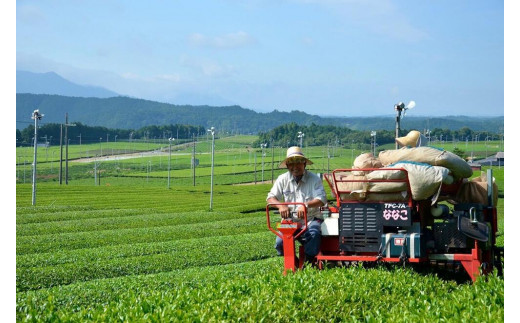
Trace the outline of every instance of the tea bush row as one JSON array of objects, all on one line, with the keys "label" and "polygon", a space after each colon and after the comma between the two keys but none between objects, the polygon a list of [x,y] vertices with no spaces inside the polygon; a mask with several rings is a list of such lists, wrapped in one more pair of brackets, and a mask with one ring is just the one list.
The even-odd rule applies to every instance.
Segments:
[{"label": "tea bush row", "polygon": [[[107,210],[124,209],[150,209],[150,212],[182,212],[208,210],[210,199],[210,188],[201,186],[193,187],[183,187],[173,186],[170,190],[166,188],[130,186],[61,186],[51,183],[42,183],[38,185],[37,206],[31,208],[31,186],[26,184],[19,184],[16,191],[17,223],[25,222],[23,215],[44,212],[53,212],[57,209],[73,205],[76,208],[88,208],[94,205],[93,209]],[[260,210],[265,207],[265,198],[269,189],[268,185],[249,185],[246,191],[243,186],[221,186],[214,187],[213,209],[217,211],[226,211],[226,209],[245,211]]]},{"label": "tea bush row", "polygon": [[102,279],[34,291],[21,292],[17,294],[17,320],[74,321],[170,321],[174,322],[219,321],[280,322],[308,321],[319,322],[437,322],[442,321],[455,322],[468,321],[489,322],[504,321],[503,280],[493,275],[488,280],[480,279],[473,285],[459,285],[441,280],[434,276],[418,274],[412,270],[398,267],[365,269],[360,267],[326,269],[320,272],[311,268],[285,276],[281,275],[282,258],[271,258],[265,260],[225,265],[183,269],[165,273]]},{"label": "tea bush row", "polygon": [[65,250],[127,244],[131,243],[158,242],[173,240],[192,239],[213,236],[235,235],[266,231],[266,222],[263,216],[257,216],[238,219],[234,219],[201,223],[152,227],[141,227],[125,229],[117,229],[42,235],[22,236],[18,237],[16,243],[16,251],[18,256],[28,254],[54,252]]},{"label": "tea bush row", "polygon": [[83,232],[101,230],[124,229],[153,227],[201,223],[246,218],[260,215],[257,213],[249,213],[243,214],[236,212],[203,212],[199,211],[180,213],[158,213],[142,210],[134,212],[118,210],[110,212],[103,210],[96,210],[94,211],[86,212],[78,219],[75,212],[63,212],[60,215],[60,220],[32,223],[17,224],[17,235],[20,237],[28,236],[75,232]]},{"label": "tea bush row", "polygon": [[235,263],[266,258],[274,255],[272,234],[268,232],[235,235],[229,236],[218,236],[207,238],[172,241],[157,244],[149,243],[138,246],[132,245],[124,246],[120,249],[112,247],[82,250],[70,253],[58,254],[48,262],[55,264],[46,266],[45,262],[35,267],[26,267],[20,264],[17,269],[17,290],[22,291],[69,284],[80,281],[112,277],[163,272],[184,268]]}]

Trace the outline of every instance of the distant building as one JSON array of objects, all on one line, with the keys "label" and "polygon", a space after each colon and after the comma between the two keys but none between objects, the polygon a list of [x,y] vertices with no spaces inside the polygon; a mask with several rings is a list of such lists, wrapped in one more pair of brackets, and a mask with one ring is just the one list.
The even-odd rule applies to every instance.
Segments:
[{"label": "distant building", "polygon": [[470,164],[470,166],[474,166],[472,164],[484,166],[504,166],[504,152],[497,152],[495,155],[487,158],[474,161]]}]

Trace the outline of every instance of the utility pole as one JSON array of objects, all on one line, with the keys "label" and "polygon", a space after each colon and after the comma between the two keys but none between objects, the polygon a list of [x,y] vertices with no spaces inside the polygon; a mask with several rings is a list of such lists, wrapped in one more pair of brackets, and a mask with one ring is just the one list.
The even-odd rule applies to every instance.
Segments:
[{"label": "utility pole", "polygon": [[193,186],[196,186],[196,175],[195,177],[196,171],[196,150],[196,138],[194,133],[193,135],[193,146],[192,157],[193,175]]},{"label": "utility pole", "polygon": [[[403,102],[399,102],[399,103],[394,105],[394,111],[395,109],[397,111],[396,118],[395,139],[399,138],[400,134],[400,128],[401,114],[405,107],[404,103]],[[399,149],[399,145],[396,140],[395,145],[395,149]]]},{"label": "utility pole", "polygon": [[[403,102],[400,102],[394,105],[394,110],[397,112],[396,117],[395,139],[399,138],[400,134],[400,124],[402,117],[406,114],[406,110],[414,108],[416,104],[415,101],[410,101],[406,107],[405,106]],[[399,145],[396,140],[395,145],[395,149],[399,149]]]},{"label": "utility pole", "polygon": [[214,147],[215,129],[216,128],[212,127],[207,131],[211,133],[212,137],[212,147],[211,151],[212,155],[211,160],[211,182],[210,201],[210,211],[212,211],[213,201],[213,193],[214,173]]},{"label": "utility pole", "polygon": [[171,149],[172,141],[176,140],[174,139],[176,138],[169,138],[169,151],[168,168],[168,189],[170,189],[170,181],[171,163]]},{"label": "utility pole", "polygon": [[68,126],[67,128],[68,122],[68,113],[66,113],[65,116],[65,143],[66,147],[65,160],[65,184],[68,185]]},{"label": "utility pole", "polygon": [[327,173],[330,173],[330,140],[327,145]]},{"label": "utility pole", "polygon": [[373,156],[376,156],[376,133],[378,132],[374,131],[371,131],[371,147],[373,150]]},{"label": "utility pole", "polygon": [[266,148],[267,144],[268,143],[263,143],[261,144],[262,150],[262,160],[261,158],[262,162],[262,184],[264,181],[264,159],[265,155],[264,148]]},{"label": "utility pole", "polygon": [[62,185],[62,172],[63,154],[63,142],[62,144],[63,138],[63,124],[60,124],[60,157],[59,176],[59,184]]},{"label": "utility pole", "polygon": [[299,131],[298,134],[298,136],[297,136],[299,139],[300,148],[303,148],[303,138],[305,135],[303,132]]},{"label": "utility pole", "polygon": [[271,174],[271,184],[275,183],[274,182],[274,147],[272,139],[271,140],[272,159]]},{"label": "utility pole", "polygon": [[43,114],[40,114],[38,109],[33,111],[32,120],[33,118],[35,122],[34,143],[34,151],[33,168],[32,189],[32,206],[36,205],[36,180],[37,158],[37,140],[38,122],[43,116]]},{"label": "utility pole", "polygon": [[69,144],[68,135],[68,127],[71,126],[77,126],[74,124],[68,124],[68,113],[66,113],[65,116],[65,137],[66,151],[65,156],[66,154],[65,161],[65,184],[68,185],[68,148]]}]

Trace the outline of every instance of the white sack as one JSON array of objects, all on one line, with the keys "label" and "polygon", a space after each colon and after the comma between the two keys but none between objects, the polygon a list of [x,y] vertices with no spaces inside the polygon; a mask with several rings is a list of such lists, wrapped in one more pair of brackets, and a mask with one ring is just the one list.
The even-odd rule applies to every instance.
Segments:
[{"label": "white sack", "polygon": [[402,161],[408,161],[424,163],[434,166],[442,166],[450,170],[455,178],[468,178],[472,176],[473,171],[467,162],[460,157],[448,151],[432,147],[416,147],[414,148],[404,148],[396,150],[391,150],[381,151],[379,154],[379,159],[384,166],[387,166]]},{"label": "white sack", "polygon": [[[404,168],[408,173],[408,177],[413,200],[423,200],[432,197],[432,204],[436,202],[442,182],[448,183],[452,180],[449,174],[449,169],[441,166],[432,166],[428,164],[411,162],[399,162],[394,164],[389,165],[388,168]],[[373,182],[368,184],[368,190],[376,192],[384,192],[385,189],[389,189],[386,192],[397,192],[403,183],[381,183]],[[367,175],[367,178],[376,179],[375,176],[379,175],[380,179],[384,179],[383,170],[379,170]],[[403,172],[393,171],[386,171],[393,174],[391,175],[387,175],[387,177],[392,176],[397,177],[402,176]]]}]

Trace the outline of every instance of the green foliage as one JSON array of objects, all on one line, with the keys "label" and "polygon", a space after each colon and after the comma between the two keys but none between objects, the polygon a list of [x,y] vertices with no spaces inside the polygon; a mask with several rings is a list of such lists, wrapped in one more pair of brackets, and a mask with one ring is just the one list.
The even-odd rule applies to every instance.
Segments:
[{"label": "green foliage", "polygon": [[[201,167],[197,169],[197,186],[191,186],[190,147],[176,146],[174,160],[175,170],[171,189],[166,188],[166,158],[160,156],[101,162],[102,168],[113,175],[103,177],[102,185],[94,187],[91,176],[81,177],[91,166],[70,165],[73,178],[69,185],[59,185],[52,181],[38,183],[37,206],[31,206],[31,187],[29,183],[16,185],[16,317],[18,322],[35,321],[99,322],[114,321],[137,322],[163,321],[182,322],[221,321],[278,322],[417,322],[460,321],[499,322],[504,320],[504,279],[494,273],[471,284],[442,278],[432,271],[422,271],[398,266],[331,268],[320,271],[310,268],[283,277],[283,259],[275,256],[273,234],[267,230],[265,215],[265,199],[271,183],[239,186],[233,184],[253,181],[254,155],[258,157],[256,165],[260,179],[261,151],[251,148],[252,136],[219,138],[217,146],[213,211],[209,211],[209,143],[204,141],[197,144]],[[304,152],[314,161],[313,171],[348,167],[361,151],[348,148],[307,147]],[[504,168],[492,167],[499,190],[497,245],[504,246]],[[276,166],[285,154],[285,148],[278,148],[264,156],[266,179],[271,177],[271,159]],[[50,175],[49,163],[42,163],[38,168]],[[148,173],[145,166],[152,164],[152,172]],[[147,174],[154,175],[148,182]],[[285,170],[276,170],[275,176]]]},{"label": "green foliage", "polygon": [[[350,148],[355,145],[358,149],[363,147],[369,149],[371,141],[371,131],[354,131],[346,127],[326,125],[317,125],[313,123],[309,126],[301,125],[294,123],[290,123],[275,128],[266,133],[260,133],[258,141],[255,141],[254,146],[259,148],[261,143],[267,143],[271,146],[298,146],[299,144],[296,134],[301,131],[305,134],[303,141],[306,146],[345,146]],[[377,143],[381,145],[394,142],[395,136],[393,132],[385,130],[377,131]]]},{"label": "green foliage", "polygon": [[457,147],[455,148],[454,148],[452,152],[456,155],[464,159],[466,157],[467,157],[464,150],[460,149]]},{"label": "green foliage", "polygon": [[[106,127],[98,126],[89,126],[85,125],[80,122],[74,122],[75,126],[64,127],[57,123],[46,123],[38,127],[38,132],[39,142],[43,143],[47,142],[51,145],[60,145],[60,134],[63,135],[62,145],[66,145],[65,138],[65,131],[67,134],[67,139],[72,144],[94,144],[122,141],[132,142],[132,140],[139,140],[147,142],[153,141],[155,143],[160,139],[164,143],[168,143],[168,138],[175,138],[178,144],[192,139],[193,135],[199,136],[206,133],[205,127],[187,125],[173,124],[158,126],[146,126],[136,130],[128,129],[110,129]],[[32,145],[32,139],[34,136],[34,125],[29,125],[21,131],[17,130],[17,146],[24,145]]]},{"label": "green foliage", "polygon": [[258,322],[265,321],[289,322],[298,321],[328,322],[332,321],[367,322],[402,322],[475,321],[487,322],[504,321],[504,280],[491,274],[487,280],[481,279],[472,285],[444,281],[432,275],[424,276],[411,270],[396,267],[367,269],[359,267],[326,269],[322,271],[308,269],[284,276],[279,273],[283,263],[279,257],[250,262],[181,269],[161,273],[93,280],[85,282],[26,292],[17,294],[17,320],[110,321],[114,320],[133,321],[244,321]]}]

